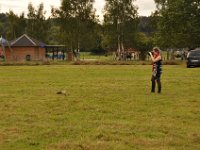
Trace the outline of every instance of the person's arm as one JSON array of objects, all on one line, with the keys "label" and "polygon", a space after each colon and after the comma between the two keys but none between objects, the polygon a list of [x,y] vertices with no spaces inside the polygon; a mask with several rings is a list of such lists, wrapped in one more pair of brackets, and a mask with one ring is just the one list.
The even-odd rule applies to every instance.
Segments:
[{"label": "person's arm", "polygon": [[153,53],[149,53],[152,61],[155,62],[159,61],[160,59],[161,61],[161,56],[159,55],[158,57],[154,58],[152,54]]}]

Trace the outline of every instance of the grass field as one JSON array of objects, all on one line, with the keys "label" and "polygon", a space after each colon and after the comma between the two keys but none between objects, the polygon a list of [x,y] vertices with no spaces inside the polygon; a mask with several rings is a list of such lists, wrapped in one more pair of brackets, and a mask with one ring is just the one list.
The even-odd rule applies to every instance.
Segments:
[{"label": "grass field", "polygon": [[[196,68],[186,69],[185,66],[164,66],[164,72],[162,78],[163,89],[162,94],[151,94],[150,89],[151,65],[103,65],[94,66],[92,65],[79,66],[73,65],[50,65],[48,66],[0,66],[0,149],[5,150],[39,150],[43,149],[52,150],[56,149],[59,150],[69,149],[78,150],[114,150],[151,149],[166,150],[170,149],[175,150],[195,150],[200,149],[200,68]],[[67,90],[67,96],[55,94],[61,90]]]}]

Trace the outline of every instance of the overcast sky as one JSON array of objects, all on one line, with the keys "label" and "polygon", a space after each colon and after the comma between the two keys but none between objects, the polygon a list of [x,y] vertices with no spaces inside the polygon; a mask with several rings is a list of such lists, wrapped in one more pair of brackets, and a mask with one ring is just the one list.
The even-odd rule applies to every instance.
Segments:
[{"label": "overcast sky", "polygon": [[[33,6],[36,7],[41,3],[43,2],[45,9],[47,12],[47,14],[45,15],[49,16],[50,14],[51,6],[57,7],[61,6],[60,5],[61,0],[0,0],[0,12],[9,12],[9,10],[13,10],[15,13],[20,14],[23,12],[27,13],[27,7],[29,2],[32,2]],[[151,12],[155,10],[155,5],[154,0],[136,0],[135,5],[136,5],[140,8],[139,9],[138,11],[140,16],[147,16],[151,15]],[[100,19],[102,19],[102,10],[104,6],[105,3],[104,0],[94,0],[96,1],[94,7],[95,5],[96,11],[97,9],[97,14],[100,15]]]}]

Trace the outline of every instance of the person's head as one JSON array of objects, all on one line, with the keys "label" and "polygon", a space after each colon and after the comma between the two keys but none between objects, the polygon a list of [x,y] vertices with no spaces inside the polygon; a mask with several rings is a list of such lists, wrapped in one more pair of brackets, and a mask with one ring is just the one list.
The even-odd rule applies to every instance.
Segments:
[{"label": "person's head", "polygon": [[154,47],[153,49],[153,53],[156,55],[159,55],[160,53],[160,49],[158,47]]}]

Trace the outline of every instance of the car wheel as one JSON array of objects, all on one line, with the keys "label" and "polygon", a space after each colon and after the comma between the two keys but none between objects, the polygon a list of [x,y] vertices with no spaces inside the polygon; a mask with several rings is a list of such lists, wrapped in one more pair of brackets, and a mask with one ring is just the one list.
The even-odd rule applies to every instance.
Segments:
[{"label": "car wheel", "polygon": [[187,65],[187,68],[190,68],[190,65]]}]

